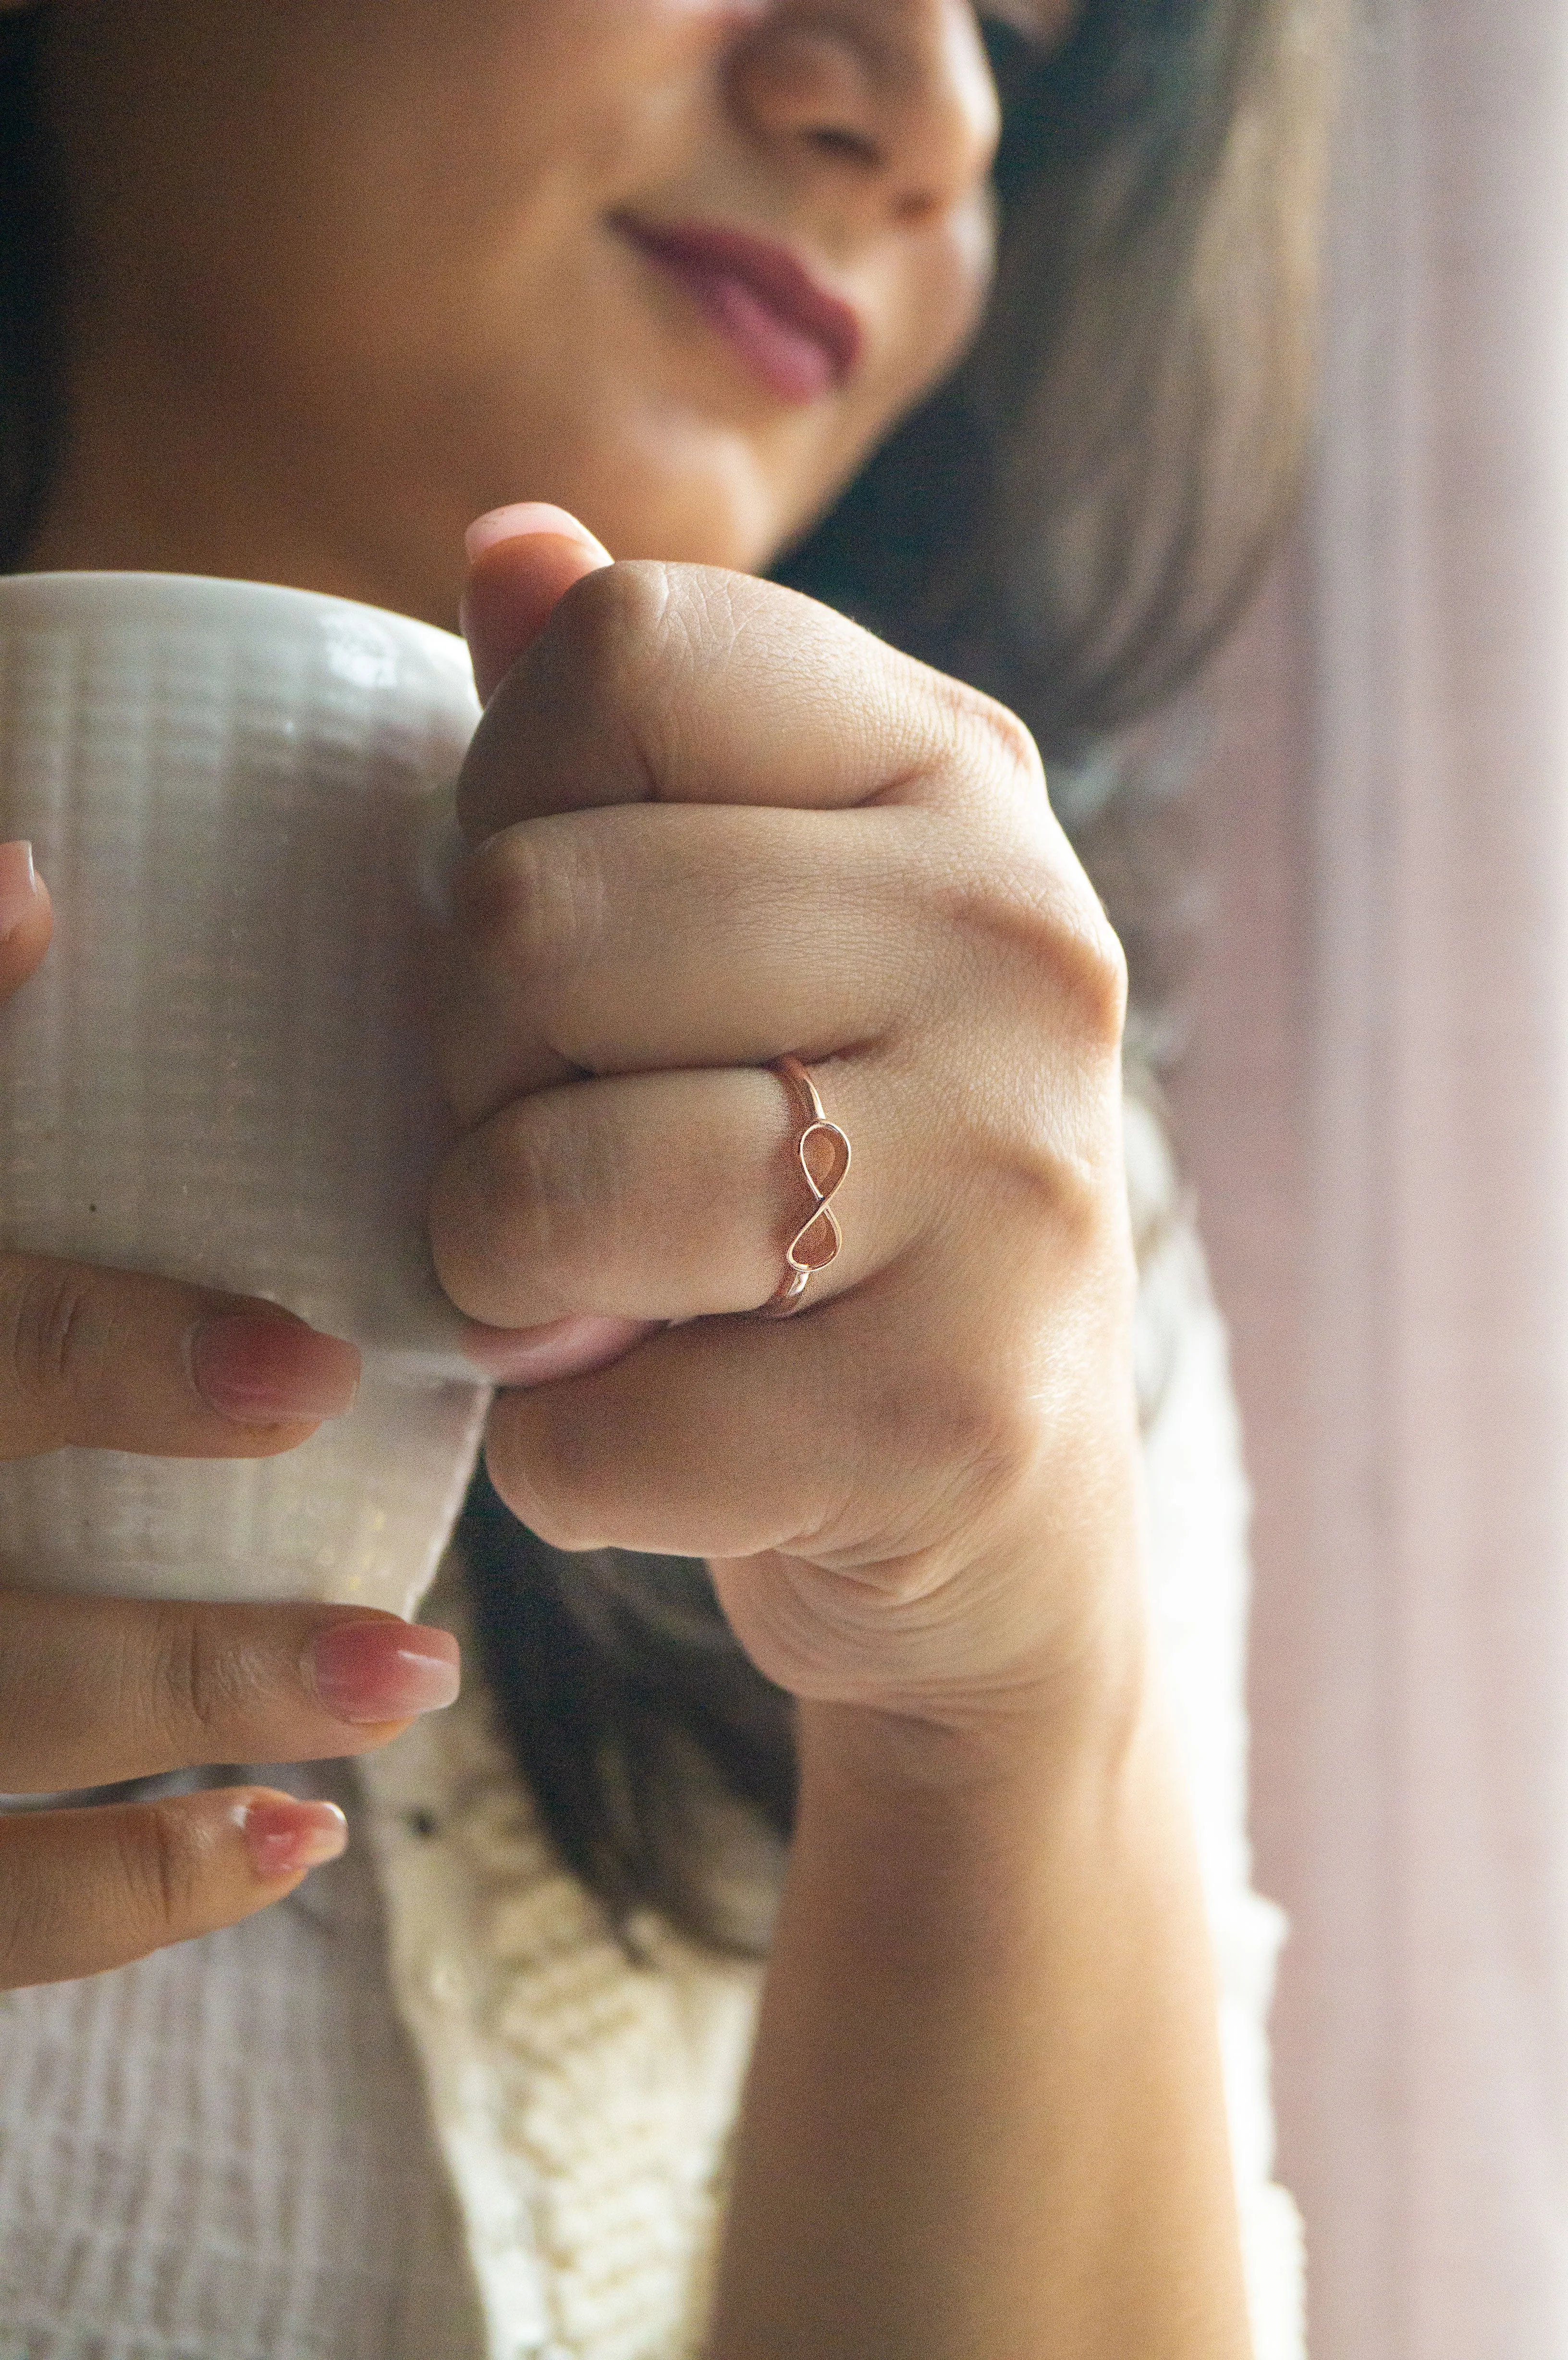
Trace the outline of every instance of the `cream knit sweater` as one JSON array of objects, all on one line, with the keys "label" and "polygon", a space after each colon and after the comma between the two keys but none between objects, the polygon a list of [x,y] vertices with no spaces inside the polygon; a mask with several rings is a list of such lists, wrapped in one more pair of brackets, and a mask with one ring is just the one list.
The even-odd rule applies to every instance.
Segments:
[{"label": "cream knit sweater", "polygon": [[[0,2010],[0,2360],[696,2360],[723,2200],[725,2152],[754,2023],[758,1971],[714,1961],[651,1922],[640,1928],[648,1963],[632,1966],[549,1849],[476,1683],[460,1702],[360,1765],[399,2027],[387,2000],[376,1894],[312,1878],[296,1907],[92,1983],[18,1995]],[[1291,2201],[1272,2181],[1266,2015],[1282,1920],[1248,1885],[1242,1692],[1247,1508],[1222,1332],[1190,1228],[1175,1222],[1146,1259],[1138,1337],[1146,1396],[1152,1605],[1187,1765],[1220,1983],[1221,2029],[1258,2360],[1302,2360],[1300,2232]],[[1127,1152],[1135,1211],[1169,1207],[1172,1180],[1157,1128],[1129,1107]],[[461,1621],[461,1597],[447,1583],[433,1610]]]}]

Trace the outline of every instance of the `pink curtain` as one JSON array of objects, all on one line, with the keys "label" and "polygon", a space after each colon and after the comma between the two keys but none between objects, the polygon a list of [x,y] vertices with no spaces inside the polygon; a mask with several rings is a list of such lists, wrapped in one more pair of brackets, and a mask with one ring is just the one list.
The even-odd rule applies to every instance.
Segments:
[{"label": "pink curtain", "polygon": [[1375,0],[1353,38],[1332,237],[1322,444],[1298,543],[1221,673],[1221,743],[1201,803],[1213,902],[1176,1116],[1232,1330],[1258,1500],[1253,1703],[1257,1879],[1293,1917],[1275,2018],[1282,2177],[1306,2212],[1313,2360],[1562,2360],[1568,2352],[1568,0]]}]

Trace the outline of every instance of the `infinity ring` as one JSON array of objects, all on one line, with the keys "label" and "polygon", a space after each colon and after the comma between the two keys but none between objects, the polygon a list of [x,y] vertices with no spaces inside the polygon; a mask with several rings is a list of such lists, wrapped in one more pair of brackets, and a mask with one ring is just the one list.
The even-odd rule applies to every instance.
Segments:
[{"label": "infinity ring", "polygon": [[844,1131],[828,1120],[815,1085],[797,1056],[786,1054],[770,1065],[789,1089],[792,1109],[801,1124],[795,1143],[795,1154],[810,1195],[811,1208],[785,1248],[786,1271],[774,1293],[759,1309],[758,1317],[786,1317],[798,1306],[812,1273],[831,1264],[842,1248],[842,1230],[830,1207],[851,1166],[851,1145]]}]

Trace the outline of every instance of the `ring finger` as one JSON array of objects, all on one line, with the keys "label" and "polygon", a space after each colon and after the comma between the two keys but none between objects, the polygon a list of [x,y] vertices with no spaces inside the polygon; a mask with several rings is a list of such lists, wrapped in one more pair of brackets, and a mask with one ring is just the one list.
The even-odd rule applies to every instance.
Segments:
[{"label": "ring finger", "polygon": [[[430,1227],[438,1272],[450,1295],[473,1318],[498,1328],[533,1328],[574,1313],[668,1322],[757,1308],[771,1295],[786,1270],[786,1250],[814,1212],[820,1218],[800,1255],[814,1262],[822,1240],[820,1203],[797,1151],[805,1122],[785,1081],[766,1067],[616,1075],[545,1089],[510,1104],[466,1136],[448,1155],[432,1189]],[[853,1142],[853,1163],[836,1188],[832,1142],[806,1141],[806,1159],[843,1229],[843,1251],[810,1282],[808,1304],[844,1291],[898,1255],[922,1226],[928,1177],[910,1140],[898,1137],[887,1053],[870,1050],[829,1058],[811,1067],[828,1120]]]}]

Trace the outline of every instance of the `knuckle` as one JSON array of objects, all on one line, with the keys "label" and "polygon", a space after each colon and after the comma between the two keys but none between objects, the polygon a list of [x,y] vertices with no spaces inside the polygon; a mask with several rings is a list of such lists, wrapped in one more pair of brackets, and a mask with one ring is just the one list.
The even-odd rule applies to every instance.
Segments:
[{"label": "knuckle", "polygon": [[661,619],[664,638],[673,658],[689,665],[694,673],[704,663],[722,661],[734,654],[755,627],[756,586],[749,577],[718,567],[697,567],[671,583]]},{"label": "knuckle", "polygon": [[211,1738],[233,1722],[241,1688],[224,1649],[215,1642],[201,1612],[178,1606],[164,1610],[155,1628],[147,1688],[150,1711],[155,1722],[182,1759],[193,1737]]},{"label": "knuckle", "polygon": [[1128,988],[1127,966],[1124,947],[1096,900],[1086,895],[1079,925],[1068,932],[1062,963],[1066,993],[1091,1038],[1107,1052],[1119,1052],[1126,1021]]},{"label": "knuckle", "polygon": [[183,1928],[198,1912],[204,1853],[188,1813],[170,1803],[156,1802],[113,1814],[113,1864],[123,1896],[124,1911],[133,1928],[152,1928],[156,1939]]},{"label": "knuckle", "polygon": [[922,1544],[971,1526],[998,1500],[1018,1488],[1038,1458],[1040,1443],[1038,1416],[1029,1386],[987,1355],[963,1368],[946,1360],[938,1371],[887,1372],[868,1404],[863,1437],[875,1462],[908,1470],[905,1512],[918,1524]]},{"label": "knuckle", "polygon": [[989,1490],[1019,1475],[1040,1447],[1037,1422],[1025,1387],[1011,1381],[1007,1367],[988,1359],[956,1374],[950,1371],[936,1392],[931,1439],[938,1463],[954,1470],[965,1486]]},{"label": "knuckle", "polygon": [[25,1270],[8,1297],[5,1334],[7,1357],[16,1390],[25,1399],[48,1400],[76,1391],[92,1375],[94,1360],[93,1279],[87,1270],[68,1262],[42,1261]]},{"label": "knuckle", "polygon": [[509,997],[526,997],[542,1022],[542,1002],[560,1000],[599,941],[604,908],[604,881],[591,827],[572,818],[555,816],[515,825],[489,840],[471,859],[463,875],[459,903],[460,921],[469,945],[485,969],[496,973]]},{"label": "knuckle", "polygon": [[593,708],[604,718],[619,714],[646,675],[650,651],[660,644],[674,606],[672,569],[656,561],[631,561],[597,570],[578,581],[557,606],[539,647],[553,666],[564,669],[573,696],[592,700]]},{"label": "knuckle", "polygon": [[964,690],[962,709],[968,739],[988,770],[999,772],[1011,785],[1026,789],[1043,801],[1046,791],[1045,770],[1037,742],[1024,722],[1007,706],[978,690]]},{"label": "knuckle", "polygon": [[31,1978],[32,1963],[55,1932],[52,1921],[59,1911],[59,1895],[48,1889],[40,1894],[16,1857],[18,1847],[16,1830],[0,1826],[0,1991],[9,1991],[26,1983]]},{"label": "knuckle", "polygon": [[1083,873],[1041,861],[1037,869],[1024,869],[1012,882],[1009,899],[1017,931],[1040,994],[1048,1000],[1057,1023],[1069,1021],[1075,1034],[1107,1052],[1119,1049],[1126,1004],[1127,971],[1122,946]]},{"label": "knuckle", "polygon": [[605,1225],[616,1223],[619,1159],[604,1125],[584,1121],[575,1102],[581,1085],[513,1102],[458,1146],[437,1174],[430,1196],[427,1219],[438,1275],[459,1306],[475,1318],[509,1325],[521,1273],[530,1284],[566,1293],[604,1267],[615,1244]]},{"label": "knuckle", "polygon": [[1126,1207],[1126,1185],[1118,1112],[1121,1088],[1119,1063],[1109,1057],[1063,1070],[1044,1057],[987,1123],[984,1144],[990,1218],[1017,1240],[1020,1278],[1039,1302],[1053,1300],[1079,1266],[1099,1259]]},{"label": "knuckle", "polygon": [[[1119,1050],[1127,1011],[1127,978],[1124,951],[1087,877],[1065,848],[1059,830],[1048,821],[1043,837],[1029,825],[1007,826],[993,858],[978,871],[972,867],[958,890],[967,915],[983,932],[1009,940],[1033,969],[1060,1022],[1065,1013],[1086,1040],[1107,1050]],[[1038,748],[1022,720],[996,700],[954,683],[955,727],[964,770],[1026,789],[1043,817],[1047,812],[1044,771]]]},{"label": "knuckle", "polygon": [[955,1468],[969,1513],[981,1504],[989,1509],[1025,1488],[1039,1461],[1042,1443],[1038,1404],[1022,1382],[1008,1382],[1009,1371],[992,1369],[985,1379],[959,1388],[960,1408],[950,1427],[951,1462]]},{"label": "knuckle", "polygon": [[0,1991],[73,1979],[126,1961],[198,1929],[210,1851],[199,1817],[177,1797],[167,1802],[65,1811],[0,1823]]},{"label": "knuckle", "polygon": [[432,1179],[427,1207],[427,1229],[438,1281],[460,1310],[474,1319],[505,1326],[509,1319],[505,1302],[495,1299],[495,1269],[516,1232],[508,1226],[509,1204],[504,1186],[506,1176],[506,1160],[495,1152],[494,1121],[483,1131],[462,1141],[442,1162]]},{"label": "knuckle", "polygon": [[1119,1056],[1127,1011],[1127,970],[1123,946],[1083,873],[1040,855],[1027,854],[997,867],[969,889],[968,921],[1021,978],[1025,1000],[1044,1013],[1049,1036],[1065,1037],[1081,1050],[1105,1060]]},{"label": "knuckle", "polygon": [[505,1230],[507,1257],[522,1259],[556,1279],[570,1273],[586,1252],[594,1258],[594,1233],[601,1218],[615,1203],[615,1189],[604,1172],[604,1143],[600,1127],[576,1120],[577,1111],[554,1093],[542,1093],[509,1110],[496,1186],[498,1226]]}]

